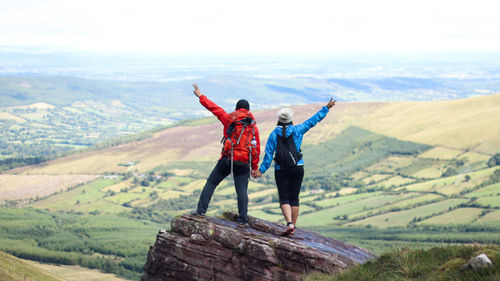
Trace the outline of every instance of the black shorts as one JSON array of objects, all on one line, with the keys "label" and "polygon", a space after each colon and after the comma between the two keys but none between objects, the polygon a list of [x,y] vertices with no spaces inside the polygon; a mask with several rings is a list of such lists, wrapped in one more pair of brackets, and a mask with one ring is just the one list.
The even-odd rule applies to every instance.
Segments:
[{"label": "black shorts", "polygon": [[304,175],[304,169],[302,165],[301,166],[297,166],[284,170],[275,170],[275,177],[276,183],[278,190],[279,195],[280,205],[285,204],[289,204],[292,206],[299,206],[299,195]]}]

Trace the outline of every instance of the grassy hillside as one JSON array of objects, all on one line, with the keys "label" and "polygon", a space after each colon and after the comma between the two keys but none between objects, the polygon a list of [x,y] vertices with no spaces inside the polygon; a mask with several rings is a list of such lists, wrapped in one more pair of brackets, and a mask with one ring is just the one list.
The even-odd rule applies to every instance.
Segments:
[{"label": "grassy hillside", "polygon": [[[301,194],[301,214],[297,226],[316,230],[323,234],[354,243],[380,254],[401,246],[424,248],[457,243],[499,243],[500,219],[500,166],[493,154],[499,153],[498,136],[492,133],[500,125],[498,95],[457,101],[429,103],[341,103],[320,123],[309,131],[304,139],[303,148],[306,173]],[[0,238],[6,242],[1,250],[31,259],[100,268],[130,278],[136,278],[141,272],[148,246],[159,228],[166,228],[172,216],[193,211],[200,192],[220,152],[221,126],[214,117],[183,122],[177,126],[153,133],[152,137],[99,150],[73,155],[36,165],[14,169],[0,174],[0,199],[4,205],[22,207],[1,209],[2,220],[7,222],[0,230]],[[260,180],[251,179],[249,186],[249,215],[282,223],[272,168]],[[216,215],[225,210],[237,210],[233,182],[229,177],[217,189],[210,204],[209,215]],[[263,148],[267,137],[276,124],[275,109],[256,112]],[[295,123],[301,123],[321,108],[320,104],[295,107]],[[441,121],[429,127],[421,125],[436,119],[436,115],[444,120],[456,120],[457,124]],[[465,129],[480,126],[481,134],[470,135]],[[59,185],[52,181],[68,176],[68,185]],[[481,110],[496,113],[483,120]],[[457,145],[456,139],[467,139],[468,146]],[[28,184],[29,179],[40,177],[39,185]],[[457,112],[454,107],[466,104],[472,105]],[[133,243],[126,242],[131,236],[138,239]],[[398,115],[399,121],[394,124],[393,115]],[[13,195],[12,189],[20,191]],[[441,132],[452,132],[452,136]]]},{"label": "grassy hillside", "polygon": [[2,224],[0,231],[0,250],[21,258],[48,263],[68,265],[78,265],[110,273],[114,273],[130,279],[139,279],[149,246],[154,242],[157,230],[166,226],[147,221],[108,214],[100,214],[95,213],[86,215],[82,212],[52,212],[27,208],[0,208],[0,217]]},{"label": "grassy hillside", "polygon": [[49,272],[32,265],[4,252],[0,252],[0,280],[19,281],[31,280],[44,281],[62,281],[64,280]]},{"label": "grassy hillside", "polygon": [[62,265],[46,264],[41,263],[27,260],[23,260],[26,262],[36,267],[49,272],[64,280],[77,281],[100,281],[104,280],[109,281],[124,281],[128,280],[118,277],[114,274],[109,273],[105,273],[99,270],[95,269],[91,269],[79,266]]},{"label": "grassy hillside", "polygon": [[[462,280],[468,280],[472,281],[479,280],[500,280],[500,246],[494,246],[483,247],[475,245],[473,246],[453,246],[433,248],[426,250],[413,250],[404,248],[386,253],[375,260],[356,267],[338,275],[316,274],[310,274],[303,279],[306,281],[333,281],[340,280],[344,281],[371,280],[423,280],[427,281]],[[492,268],[478,271],[467,270],[463,271],[459,270],[462,265],[466,263],[471,258],[477,256],[482,253],[486,253],[494,265]]]},{"label": "grassy hillside", "polygon": [[[191,84],[184,81],[131,83],[115,81],[92,80],[71,77],[5,76],[0,78],[0,170],[8,169],[25,164],[35,164],[71,151],[84,149],[103,141],[113,139],[115,144],[128,140],[115,140],[119,138],[154,128],[162,127],[187,118],[206,116],[206,111],[201,107],[192,93]],[[279,105],[285,103],[289,104],[308,103],[326,99],[326,92],[317,90],[295,91],[291,88],[285,89],[274,89],[261,80],[257,82],[242,78],[231,77],[237,87],[227,81],[216,78],[208,78],[198,81],[204,93],[212,97],[216,96],[219,105],[229,108],[234,108],[234,95],[246,96],[252,104],[253,109],[264,108],[269,104]]]},{"label": "grassy hillside", "polygon": [[498,152],[500,145],[500,139],[498,135],[500,128],[499,116],[500,112],[500,95],[492,95],[452,101],[428,102],[411,102],[389,103],[385,107],[357,123],[361,127],[385,135],[426,144],[482,153],[493,153]]}]

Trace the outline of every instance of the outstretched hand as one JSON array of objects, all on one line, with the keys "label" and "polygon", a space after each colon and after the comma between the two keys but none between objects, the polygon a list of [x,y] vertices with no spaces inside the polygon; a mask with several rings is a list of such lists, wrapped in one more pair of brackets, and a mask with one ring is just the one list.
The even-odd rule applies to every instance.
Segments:
[{"label": "outstretched hand", "polygon": [[332,100],[334,99],[332,97],[329,102],[328,102],[326,106],[330,109],[336,104],[336,100]]},{"label": "outstretched hand", "polygon": [[200,97],[202,95],[201,92],[198,87],[197,84],[192,84],[192,86],[193,86],[195,90],[194,89],[194,94],[198,97]]}]

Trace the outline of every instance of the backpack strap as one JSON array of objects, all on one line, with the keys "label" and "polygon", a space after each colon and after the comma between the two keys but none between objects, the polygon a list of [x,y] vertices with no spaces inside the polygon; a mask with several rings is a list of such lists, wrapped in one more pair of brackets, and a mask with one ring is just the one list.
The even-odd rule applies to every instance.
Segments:
[{"label": "backpack strap", "polygon": [[239,145],[239,143],[243,134],[245,130],[247,125],[244,123],[243,122],[243,127],[237,140],[236,145]]}]

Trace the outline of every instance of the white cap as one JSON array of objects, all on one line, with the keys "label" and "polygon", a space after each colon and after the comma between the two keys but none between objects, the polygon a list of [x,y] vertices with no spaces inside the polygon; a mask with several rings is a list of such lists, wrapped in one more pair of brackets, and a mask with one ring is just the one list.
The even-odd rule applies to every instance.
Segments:
[{"label": "white cap", "polygon": [[288,123],[292,122],[293,116],[293,112],[291,108],[283,108],[279,110],[277,115],[280,122],[285,123],[285,124]]}]

